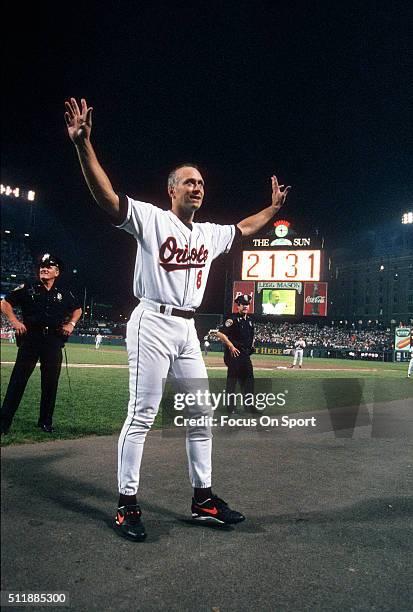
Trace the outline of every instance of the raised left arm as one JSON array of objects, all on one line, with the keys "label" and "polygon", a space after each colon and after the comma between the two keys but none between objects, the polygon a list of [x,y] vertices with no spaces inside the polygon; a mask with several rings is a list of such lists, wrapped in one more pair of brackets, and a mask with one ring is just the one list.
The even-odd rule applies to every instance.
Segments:
[{"label": "raised left arm", "polygon": [[236,226],[241,230],[243,237],[246,237],[254,234],[264,227],[274,216],[280,209],[284,203],[287,196],[291,188],[290,186],[278,185],[277,177],[274,174],[271,178],[272,186],[272,201],[271,205],[265,208],[258,213],[247,218],[241,221]]}]

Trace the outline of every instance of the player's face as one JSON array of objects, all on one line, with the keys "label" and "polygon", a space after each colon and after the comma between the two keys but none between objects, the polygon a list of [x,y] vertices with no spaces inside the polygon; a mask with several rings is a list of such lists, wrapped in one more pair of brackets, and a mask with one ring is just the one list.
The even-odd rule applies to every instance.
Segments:
[{"label": "player's face", "polygon": [[41,280],[54,280],[59,276],[60,272],[58,267],[56,266],[51,266],[47,265],[45,266],[41,266],[39,272],[40,281]]},{"label": "player's face", "polygon": [[204,182],[202,176],[197,169],[190,167],[179,168],[176,174],[177,183],[170,191],[170,195],[172,199],[173,205],[187,212],[196,212],[202,204],[204,193]]},{"label": "player's face", "polygon": [[271,292],[270,297],[270,302],[274,304],[275,304],[279,303],[280,299],[280,297],[279,293],[275,292]]}]

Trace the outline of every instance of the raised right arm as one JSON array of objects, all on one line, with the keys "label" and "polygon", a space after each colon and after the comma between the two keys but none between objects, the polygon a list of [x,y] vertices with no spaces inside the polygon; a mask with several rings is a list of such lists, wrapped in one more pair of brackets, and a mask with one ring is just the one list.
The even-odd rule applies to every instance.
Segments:
[{"label": "raised right arm", "polygon": [[70,98],[65,104],[66,110],[65,115],[65,119],[69,137],[75,146],[83,174],[88,187],[98,206],[104,210],[115,222],[120,220],[121,215],[119,198],[113,189],[112,185],[107,175],[98,160],[90,139],[92,124],[92,107],[88,107],[85,99],[81,99],[81,107],[80,109],[75,98]]}]

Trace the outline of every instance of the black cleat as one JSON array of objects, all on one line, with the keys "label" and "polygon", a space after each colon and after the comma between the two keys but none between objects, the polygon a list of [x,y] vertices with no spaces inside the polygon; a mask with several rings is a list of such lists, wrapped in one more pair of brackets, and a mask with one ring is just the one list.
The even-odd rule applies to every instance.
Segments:
[{"label": "black cleat", "polygon": [[118,508],[115,520],[114,521],[114,529],[121,536],[133,541],[138,542],[145,540],[147,534],[146,533],[145,528],[141,520],[141,510],[139,505],[127,505]]},{"label": "black cleat", "polygon": [[203,503],[197,503],[193,498],[191,507],[192,515],[192,519],[197,521],[230,525],[231,524],[236,524],[245,520],[245,516],[238,512],[230,509],[226,502],[215,495],[214,495]]}]

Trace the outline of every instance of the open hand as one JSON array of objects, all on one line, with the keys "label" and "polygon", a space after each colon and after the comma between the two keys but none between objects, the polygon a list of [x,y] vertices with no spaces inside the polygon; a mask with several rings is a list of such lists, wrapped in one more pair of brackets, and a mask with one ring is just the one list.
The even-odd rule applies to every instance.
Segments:
[{"label": "open hand", "polygon": [[240,354],[240,352],[232,343],[229,347],[230,352],[232,357],[238,357]]},{"label": "open hand", "polygon": [[272,205],[276,212],[281,208],[284,203],[287,196],[292,186],[285,187],[284,185],[279,185],[277,178],[274,174],[271,178],[272,186]]},{"label": "open hand", "polygon": [[69,136],[74,144],[79,144],[85,140],[89,140],[92,126],[92,107],[88,107],[85,99],[81,99],[81,106],[80,110],[76,98],[70,98],[70,100],[65,102],[66,111],[64,115]]}]

